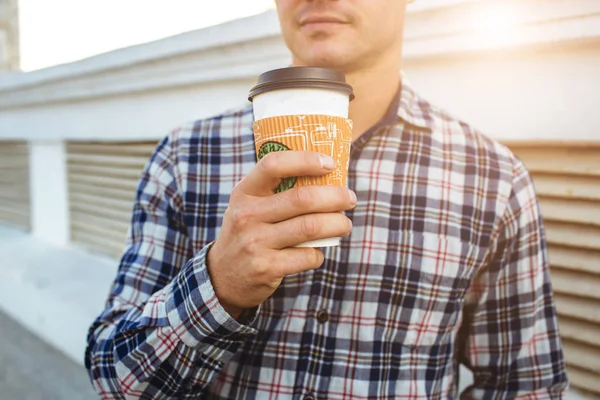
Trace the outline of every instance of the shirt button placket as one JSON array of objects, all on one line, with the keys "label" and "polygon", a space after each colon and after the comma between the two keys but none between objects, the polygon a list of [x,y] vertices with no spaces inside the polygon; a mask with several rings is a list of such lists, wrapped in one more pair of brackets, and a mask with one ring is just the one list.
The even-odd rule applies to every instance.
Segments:
[{"label": "shirt button placket", "polygon": [[316,317],[317,321],[322,324],[327,323],[329,320],[329,313],[325,310],[321,310],[317,312]]}]

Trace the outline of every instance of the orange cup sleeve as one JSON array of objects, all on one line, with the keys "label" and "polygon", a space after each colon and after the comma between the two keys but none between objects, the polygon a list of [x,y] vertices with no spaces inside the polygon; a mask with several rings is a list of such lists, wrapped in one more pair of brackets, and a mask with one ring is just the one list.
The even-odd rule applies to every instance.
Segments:
[{"label": "orange cup sleeve", "polygon": [[347,179],[352,137],[352,120],[340,117],[325,115],[314,115],[301,115],[281,116],[266,118],[255,121],[254,126],[254,131],[257,159],[259,160],[269,153],[274,151],[301,150],[314,151],[331,156],[335,162],[335,169],[330,174],[318,177],[290,177],[283,179],[281,183],[275,192],[280,192],[297,186],[324,185],[347,186]]}]

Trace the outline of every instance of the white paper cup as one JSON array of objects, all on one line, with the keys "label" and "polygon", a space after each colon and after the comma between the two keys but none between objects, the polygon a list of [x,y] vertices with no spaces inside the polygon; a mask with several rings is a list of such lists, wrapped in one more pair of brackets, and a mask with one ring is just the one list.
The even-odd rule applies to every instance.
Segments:
[{"label": "white paper cup", "polygon": [[292,115],[330,115],[348,118],[349,98],[347,94],[330,90],[317,88],[298,88],[296,89],[283,89],[264,92],[255,96],[253,100],[253,109],[255,120],[279,116]]},{"label": "white paper cup", "polygon": [[[343,74],[330,69],[310,67],[290,67],[266,72],[260,76],[257,85],[251,90],[249,98],[253,103],[255,122],[254,129],[257,153],[259,160],[267,151],[294,150],[307,150],[318,151],[332,156],[336,162],[336,171],[323,178],[311,178],[300,177],[284,179],[278,190],[285,190],[296,185],[300,186],[317,184],[346,185],[351,138],[352,123],[348,119],[349,102],[354,98],[352,89],[346,82]],[[312,241],[298,245],[297,247],[327,247],[340,245],[341,238],[336,237]]]}]

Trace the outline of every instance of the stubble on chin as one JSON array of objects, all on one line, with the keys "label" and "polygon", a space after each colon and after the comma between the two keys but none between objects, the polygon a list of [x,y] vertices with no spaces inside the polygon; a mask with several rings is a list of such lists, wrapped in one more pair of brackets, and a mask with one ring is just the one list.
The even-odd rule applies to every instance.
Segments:
[{"label": "stubble on chin", "polygon": [[293,51],[293,63],[297,66],[310,66],[330,68],[339,70],[343,72],[347,68],[346,64],[352,64],[352,54],[348,54],[347,44],[336,43],[330,35],[326,33],[318,33],[311,37],[309,41],[305,41],[301,46]]}]

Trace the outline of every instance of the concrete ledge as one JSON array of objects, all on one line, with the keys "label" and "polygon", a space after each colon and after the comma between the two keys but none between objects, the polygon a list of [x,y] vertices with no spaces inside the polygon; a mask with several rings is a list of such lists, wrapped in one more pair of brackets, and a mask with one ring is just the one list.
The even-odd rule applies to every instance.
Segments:
[{"label": "concrete ledge", "polygon": [[77,249],[59,247],[44,243],[23,232],[0,226],[0,284],[0,308],[31,331],[63,352],[78,363],[83,364],[87,330],[93,320],[101,311],[110,284],[116,272],[117,261],[89,254]]}]

